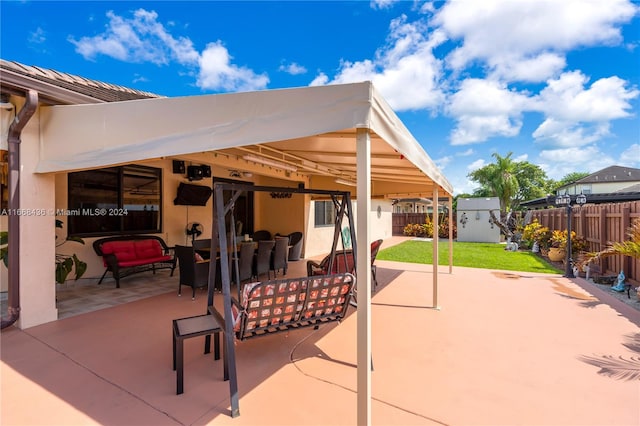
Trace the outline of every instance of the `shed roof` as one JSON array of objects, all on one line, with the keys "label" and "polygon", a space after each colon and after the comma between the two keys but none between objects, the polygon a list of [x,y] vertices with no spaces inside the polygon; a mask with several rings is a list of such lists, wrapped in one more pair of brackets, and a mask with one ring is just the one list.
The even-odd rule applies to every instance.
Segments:
[{"label": "shed roof", "polygon": [[499,197],[478,197],[476,198],[459,198],[457,204],[458,210],[499,210],[500,206]]}]

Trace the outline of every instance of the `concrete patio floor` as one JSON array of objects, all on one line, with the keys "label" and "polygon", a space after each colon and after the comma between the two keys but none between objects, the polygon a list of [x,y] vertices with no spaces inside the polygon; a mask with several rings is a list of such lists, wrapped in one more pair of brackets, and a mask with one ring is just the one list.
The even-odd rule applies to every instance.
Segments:
[{"label": "concrete patio floor", "polygon": [[[432,266],[377,261],[380,286],[373,299],[372,312],[373,357],[372,390],[372,425],[640,425],[640,313],[580,279],[567,279],[557,275],[530,274],[467,268],[439,268],[439,309],[432,309]],[[205,313],[205,294],[199,293],[195,301],[172,292],[79,315],[24,330],[11,328],[1,333],[1,425],[356,425],[356,310],[340,324],[328,325],[318,330],[306,329],[246,341],[236,344],[241,416],[231,419],[228,383],[222,380],[222,362],[202,353],[203,337],[185,341],[185,394],[175,395],[175,374],[172,370],[171,319]]]}]

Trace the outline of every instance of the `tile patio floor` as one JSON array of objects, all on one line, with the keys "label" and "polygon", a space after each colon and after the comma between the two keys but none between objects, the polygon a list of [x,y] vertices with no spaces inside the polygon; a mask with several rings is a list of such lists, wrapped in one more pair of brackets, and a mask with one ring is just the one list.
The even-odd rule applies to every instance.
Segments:
[{"label": "tile patio floor", "polygon": [[[375,370],[372,374],[372,425],[640,425],[640,313],[580,279],[567,279],[557,275],[527,274],[467,268],[439,268],[439,310],[432,309],[432,270],[430,266],[377,261],[380,286],[372,304],[373,359]],[[185,341],[185,394],[175,396],[175,375],[171,367],[171,319],[205,312],[205,296],[177,298],[175,287],[162,294],[82,314],[24,330],[11,327],[1,333],[0,396],[0,425],[356,425],[356,310],[341,323],[255,339],[236,344],[241,416],[230,418],[228,384],[222,381],[222,363],[202,354],[202,338]],[[632,375],[613,374],[622,371]]]}]

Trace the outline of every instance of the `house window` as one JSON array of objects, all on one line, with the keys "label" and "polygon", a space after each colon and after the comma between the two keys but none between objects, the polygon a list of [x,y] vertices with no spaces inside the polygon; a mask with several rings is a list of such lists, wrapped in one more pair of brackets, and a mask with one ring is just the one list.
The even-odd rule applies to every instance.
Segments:
[{"label": "house window", "polygon": [[330,226],[335,224],[336,217],[336,213],[333,201],[315,201],[314,212],[315,210],[315,219],[314,223],[315,227]]},{"label": "house window", "polygon": [[581,193],[586,194],[591,194],[592,192],[592,185],[590,184],[583,184],[581,189]]},{"label": "house window", "polygon": [[161,210],[162,206],[161,169],[134,165],[71,173],[68,176],[68,209],[67,214],[69,235],[78,236],[99,236],[126,233],[152,233],[161,231]]}]

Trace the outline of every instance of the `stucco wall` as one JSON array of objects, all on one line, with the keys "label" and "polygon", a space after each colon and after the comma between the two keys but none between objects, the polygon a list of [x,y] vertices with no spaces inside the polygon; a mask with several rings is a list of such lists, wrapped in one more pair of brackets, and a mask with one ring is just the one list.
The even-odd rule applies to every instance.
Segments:
[{"label": "stucco wall", "polygon": [[[34,213],[20,218],[20,298],[21,312],[17,325],[22,329],[58,319],[55,301],[55,257],[54,253],[55,225],[53,214],[55,195],[55,180],[53,175],[33,174],[39,157],[39,116],[37,112],[27,124],[22,134],[21,153],[21,171],[20,186],[21,210]],[[45,212],[37,215],[36,212]]]},{"label": "stucco wall", "polygon": [[[331,249],[334,233],[334,226],[323,226],[317,227],[314,225],[315,221],[315,210],[314,205],[315,201],[310,202],[310,211],[307,223],[307,235],[305,256],[310,258],[327,254]],[[378,239],[383,239],[391,237],[392,233],[392,205],[390,200],[379,199],[371,200],[370,225],[370,237],[372,241]],[[354,218],[354,222],[357,216],[357,208],[355,200],[352,200]],[[345,219],[340,227],[343,228],[349,224]],[[380,211],[378,214],[378,207],[380,207]]]}]

